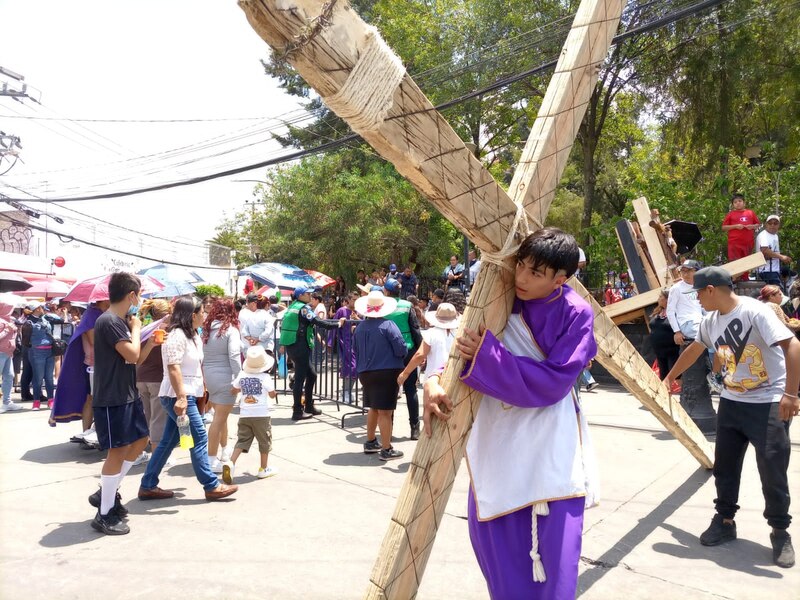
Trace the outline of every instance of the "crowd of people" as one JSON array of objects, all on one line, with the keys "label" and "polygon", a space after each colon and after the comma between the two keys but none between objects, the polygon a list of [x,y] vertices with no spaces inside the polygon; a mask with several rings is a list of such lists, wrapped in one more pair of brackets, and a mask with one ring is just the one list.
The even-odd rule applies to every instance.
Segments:
[{"label": "crowd of people", "polygon": [[[272,447],[273,375],[278,364],[293,363],[292,421],[299,422],[322,414],[315,401],[315,345],[335,346],[340,354],[341,402],[350,403],[358,380],[367,414],[363,451],[387,462],[404,456],[392,443],[400,388],[406,396],[411,440],[430,433],[435,420],[447,421],[452,405],[439,380],[451,351],[466,361],[460,380],[483,396],[465,451],[472,483],[468,501],[469,536],[492,597],[575,597],[584,510],[597,502],[595,458],[577,387],[596,353],[592,309],[565,281],[582,267],[581,252],[572,235],[547,227],[527,236],[516,251],[515,300],[502,337],[482,327],[455,335],[467,300],[455,256],[443,274],[444,287],[433,292],[429,301],[417,298],[418,287],[392,264],[384,275],[376,271],[349,294],[343,285],[338,307],[327,307],[317,290],[302,285],[292,291],[289,303],[251,293],[241,300],[182,296],[171,301],[142,300],[140,279],[129,273],[114,273],[109,280],[109,300],[87,307],[70,339],[55,390],[37,365],[54,360],[51,326],[44,307],[31,303],[21,323],[4,318],[8,330],[24,332],[36,399],[44,381],[52,424],[79,420],[106,453],[98,488],[88,499],[96,511],[91,527],[108,535],[128,534],[127,510],[119,494],[121,481],[144,455],[147,465],[137,493],[141,501],[172,498],[175,492],[160,488],[160,476],[177,444],[189,449],[195,475],[210,501],[233,495],[237,461],[258,442],[258,479],[269,478],[278,471],[268,463]],[[785,298],[780,286],[765,285],[758,300],[736,296],[728,271],[686,260],[680,266],[682,280],[662,294],[650,322],[663,347],[656,353],[667,385],[683,375],[682,395],[709,383],[705,376],[691,380],[688,373],[712,371],[721,392],[714,473],[717,492],[716,513],[699,542],[710,547],[736,538],[736,515],[743,454],[748,444],[755,446],[775,564],[787,568],[795,563],[789,532],[788,431],[791,419],[800,412],[800,343],[793,334],[800,297]],[[240,418],[233,451],[229,449],[228,417],[238,401]],[[417,392],[418,370],[425,372],[422,412]]]}]

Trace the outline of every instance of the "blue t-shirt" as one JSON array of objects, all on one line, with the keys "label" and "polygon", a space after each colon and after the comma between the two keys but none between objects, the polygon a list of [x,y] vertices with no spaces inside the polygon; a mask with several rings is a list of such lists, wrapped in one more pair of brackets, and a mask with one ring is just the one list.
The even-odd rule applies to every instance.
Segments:
[{"label": "blue t-shirt", "polygon": [[357,365],[357,373],[388,369],[402,369],[407,349],[400,330],[395,323],[384,318],[368,318],[358,324],[354,333],[354,343]]}]

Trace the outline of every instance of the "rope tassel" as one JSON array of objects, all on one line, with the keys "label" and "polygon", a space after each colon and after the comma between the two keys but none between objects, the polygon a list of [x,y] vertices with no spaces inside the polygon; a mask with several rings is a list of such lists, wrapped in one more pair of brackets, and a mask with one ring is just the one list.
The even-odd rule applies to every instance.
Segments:
[{"label": "rope tassel", "polygon": [[530,555],[532,562],[532,577],[534,582],[546,582],[546,575],[539,551],[538,544],[538,516],[547,516],[549,513],[549,508],[547,502],[539,502],[532,505],[532,519],[531,523],[532,545]]}]

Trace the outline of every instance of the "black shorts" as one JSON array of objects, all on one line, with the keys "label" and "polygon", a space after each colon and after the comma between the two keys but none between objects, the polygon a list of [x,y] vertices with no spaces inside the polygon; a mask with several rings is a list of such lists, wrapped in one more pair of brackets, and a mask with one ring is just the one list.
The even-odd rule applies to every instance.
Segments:
[{"label": "black shorts", "polygon": [[129,445],[149,435],[148,422],[145,416],[141,399],[137,397],[135,401],[122,405],[107,407],[93,407],[95,427],[101,449],[107,450],[111,448],[116,448]]},{"label": "black shorts", "polygon": [[362,386],[363,402],[364,407],[380,410],[395,410],[396,408],[399,389],[397,382],[397,377],[403,370],[398,368],[396,369],[387,369],[371,371],[366,371],[359,374],[359,380]]}]

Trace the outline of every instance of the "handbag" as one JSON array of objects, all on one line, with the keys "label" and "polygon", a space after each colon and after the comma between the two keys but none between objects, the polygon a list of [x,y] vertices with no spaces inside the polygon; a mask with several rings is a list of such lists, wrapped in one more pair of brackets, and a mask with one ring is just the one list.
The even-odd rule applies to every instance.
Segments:
[{"label": "handbag", "polygon": [[48,336],[51,342],[51,354],[55,357],[62,356],[65,354],[67,347],[67,343],[63,340],[59,338],[55,338],[48,332]]}]

